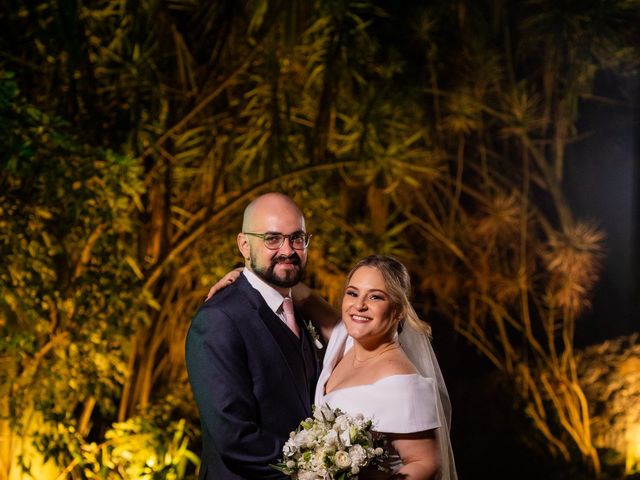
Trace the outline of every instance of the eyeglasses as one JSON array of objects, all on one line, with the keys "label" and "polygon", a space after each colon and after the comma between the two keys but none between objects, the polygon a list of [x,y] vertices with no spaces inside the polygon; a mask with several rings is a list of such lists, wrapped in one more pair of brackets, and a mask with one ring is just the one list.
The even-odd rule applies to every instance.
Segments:
[{"label": "eyeglasses", "polygon": [[287,238],[292,248],[296,250],[302,250],[306,249],[310,241],[312,235],[304,232],[296,232],[289,235],[278,233],[266,233],[262,234],[260,233],[242,232],[246,235],[249,235],[261,238],[268,249],[275,250],[279,249],[283,245],[285,238]]}]

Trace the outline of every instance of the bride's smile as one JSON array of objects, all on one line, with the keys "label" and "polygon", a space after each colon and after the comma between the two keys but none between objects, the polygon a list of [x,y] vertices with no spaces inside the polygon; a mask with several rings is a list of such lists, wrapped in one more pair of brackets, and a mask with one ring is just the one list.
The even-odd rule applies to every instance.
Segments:
[{"label": "bride's smile", "polygon": [[372,317],[367,317],[359,315],[352,315],[351,317],[353,321],[358,323],[367,322],[373,319],[370,318]]}]

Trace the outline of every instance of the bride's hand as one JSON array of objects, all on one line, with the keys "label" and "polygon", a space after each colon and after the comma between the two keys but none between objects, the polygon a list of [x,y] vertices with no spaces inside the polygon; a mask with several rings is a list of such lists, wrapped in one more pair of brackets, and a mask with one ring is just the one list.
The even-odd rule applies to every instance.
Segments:
[{"label": "bride's hand", "polygon": [[242,272],[244,267],[239,267],[232,270],[226,274],[217,282],[211,287],[205,300],[206,301],[210,299],[214,294],[226,287],[235,282]]}]

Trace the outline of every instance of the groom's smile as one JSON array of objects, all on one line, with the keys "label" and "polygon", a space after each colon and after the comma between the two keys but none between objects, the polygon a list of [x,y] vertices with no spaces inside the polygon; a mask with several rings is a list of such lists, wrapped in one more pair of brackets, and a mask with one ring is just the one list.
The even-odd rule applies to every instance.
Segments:
[{"label": "groom's smile", "polygon": [[269,271],[280,280],[285,281],[301,272],[301,259],[294,251],[290,256],[278,256],[273,259],[271,263],[270,269],[266,270]]}]

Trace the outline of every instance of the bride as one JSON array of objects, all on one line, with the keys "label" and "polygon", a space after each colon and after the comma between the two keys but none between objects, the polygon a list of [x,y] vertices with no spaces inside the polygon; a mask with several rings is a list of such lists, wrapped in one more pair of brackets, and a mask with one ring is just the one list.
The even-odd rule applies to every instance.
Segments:
[{"label": "bride", "polygon": [[[328,405],[354,415],[360,413],[373,419],[375,430],[385,442],[389,453],[386,466],[394,473],[393,478],[422,479],[438,478],[448,480],[457,478],[449,438],[449,403],[444,383],[428,339],[429,327],[419,319],[408,298],[410,290],[410,278],[404,265],[390,257],[375,255],[364,258],[355,265],[348,275],[345,284],[341,312],[342,321],[337,324],[331,334],[316,390],[315,403]],[[358,475],[360,479],[388,478],[389,474],[371,469]]]},{"label": "bride", "polygon": [[[301,283],[293,287],[292,294],[296,308],[313,321],[323,317],[325,321],[313,322],[323,325],[322,334],[328,343],[315,393],[315,404],[337,408],[352,415],[360,414],[373,419],[375,433],[383,442],[388,453],[385,465],[391,473],[372,468],[362,470],[357,476],[362,480],[398,478],[417,480],[428,479],[458,480],[449,436],[450,422],[450,404],[445,384],[429,340],[430,327],[419,319],[409,300],[411,288],[409,275],[405,266],[394,258],[373,254],[361,260],[350,271],[345,282],[340,321],[332,328],[327,326],[326,316],[336,314],[317,294]],[[209,296],[237,278],[239,269],[224,276],[210,291]]]}]

